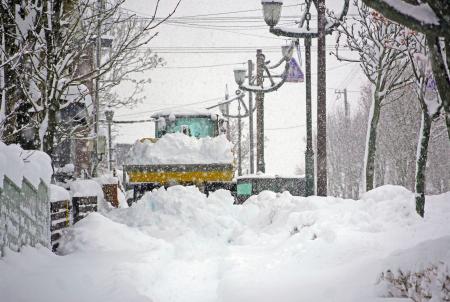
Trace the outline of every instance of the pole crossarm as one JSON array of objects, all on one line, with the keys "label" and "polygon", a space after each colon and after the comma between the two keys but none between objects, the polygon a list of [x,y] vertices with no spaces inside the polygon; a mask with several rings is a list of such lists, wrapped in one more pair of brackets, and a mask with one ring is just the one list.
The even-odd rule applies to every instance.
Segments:
[{"label": "pole crossarm", "polygon": [[242,98],[246,95],[244,94],[240,94],[238,95],[237,95],[231,99],[219,102],[218,104],[211,106],[205,108],[208,110],[221,106],[219,105],[225,105],[234,102],[234,101]]},{"label": "pole crossarm", "polygon": [[252,110],[250,110],[243,100],[246,95],[247,94],[239,94],[239,95],[229,100],[224,101],[212,106],[205,108],[208,110],[218,107],[222,105],[228,105],[237,100],[239,105],[242,105],[243,108],[245,113],[236,115],[231,114],[223,112],[222,111],[222,116],[228,118],[242,118],[247,117],[250,115],[250,111],[252,113],[256,110],[256,106],[253,106]]},{"label": "pole crossarm", "polygon": [[[242,104],[243,108],[244,106],[245,113],[243,114],[234,115],[230,114],[223,114],[224,117],[231,118],[244,118],[249,116],[250,115],[250,111],[248,107],[246,105],[242,98],[239,99],[239,104]],[[253,107],[252,113],[256,110],[256,106]]]}]

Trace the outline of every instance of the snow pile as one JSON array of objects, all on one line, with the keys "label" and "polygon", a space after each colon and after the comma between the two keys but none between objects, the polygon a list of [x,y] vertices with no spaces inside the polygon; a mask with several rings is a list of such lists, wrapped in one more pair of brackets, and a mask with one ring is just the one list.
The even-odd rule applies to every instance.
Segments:
[{"label": "snow pile", "polygon": [[104,174],[99,177],[93,179],[101,185],[110,184],[118,184],[119,181],[118,177],[116,177],[111,174]]},{"label": "snow pile", "polygon": [[103,199],[103,191],[101,186],[96,181],[92,180],[76,180],[70,183],[70,190],[72,197],[85,197],[96,196],[100,199]]},{"label": "snow pile", "polygon": [[[103,215],[96,213],[90,215],[69,229],[61,244],[62,258],[41,251],[27,250],[23,255],[9,254],[0,264],[0,291],[5,301],[51,301],[60,299],[56,294],[68,290],[64,295],[69,301],[92,300],[101,296],[100,301],[132,301],[185,302],[189,301],[209,302],[338,301],[383,301],[375,284],[381,272],[396,265],[403,267],[414,264],[414,258],[426,263],[448,262],[448,241],[434,241],[440,238],[450,237],[449,219],[450,213],[449,194],[429,197],[426,202],[426,219],[420,219],[414,212],[413,194],[401,187],[385,186],[367,193],[359,201],[328,197],[294,197],[287,193],[277,194],[265,191],[239,206],[233,205],[233,199],[228,191],[218,191],[207,197],[194,187],[175,186],[167,189],[162,188],[146,194],[129,209],[114,209]],[[424,249],[419,252],[394,252],[413,248],[422,242]],[[87,281],[88,287],[77,287]]]},{"label": "snow pile", "polygon": [[145,141],[141,144],[140,140],[136,142],[128,155],[128,164],[199,164],[222,163],[232,163],[233,159],[232,148],[232,144],[228,141],[224,135],[212,138],[208,137],[204,138],[200,138],[190,137],[181,133],[174,133],[172,134],[166,134],[155,143]]},{"label": "snow pile", "polygon": [[28,179],[32,185],[37,188],[41,179],[46,183],[50,183],[51,177],[53,173],[50,157],[45,152],[34,150],[23,150],[20,146],[15,144],[7,145],[0,141],[0,187],[3,187],[3,179],[5,175],[15,183],[18,187],[22,187],[22,181],[24,177]]},{"label": "snow pile", "polygon": [[50,202],[53,202],[67,200],[71,200],[69,192],[64,188],[53,184],[50,184],[49,189],[49,194]]}]

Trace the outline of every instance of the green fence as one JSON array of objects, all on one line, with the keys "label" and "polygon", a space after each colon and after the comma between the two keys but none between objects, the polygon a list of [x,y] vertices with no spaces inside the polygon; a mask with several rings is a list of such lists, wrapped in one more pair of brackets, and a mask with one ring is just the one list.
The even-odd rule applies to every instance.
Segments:
[{"label": "green fence", "polygon": [[3,182],[3,188],[0,188],[0,249],[2,256],[6,247],[14,251],[20,251],[21,247],[25,245],[35,246],[39,244],[46,247],[50,247],[50,204],[48,196],[48,187],[41,181],[37,189],[24,177],[21,188],[18,187],[15,183],[5,176]]}]

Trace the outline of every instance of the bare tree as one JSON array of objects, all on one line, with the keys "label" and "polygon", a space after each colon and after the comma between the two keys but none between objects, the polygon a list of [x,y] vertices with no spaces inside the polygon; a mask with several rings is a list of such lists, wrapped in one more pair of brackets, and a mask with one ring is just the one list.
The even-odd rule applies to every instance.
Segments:
[{"label": "bare tree", "polygon": [[[338,33],[335,55],[339,60],[361,63],[360,65],[364,73],[373,86],[373,96],[369,119],[365,152],[364,171],[365,190],[371,190],[374,185],[374,178],[377,132],[377,128],[380,117],[381,107],[384,100],[392,93],[408,84],[410,80],[409,74],[404,72],[408,65],[407,63],[408,59],[405,40],[409,39],[404,27],[391,22],[376,12],[371,10],[357,0],[355,0],[354,5],[359,16],[347,19],[336,29]],[[358,58],[343,57],[338,52],[339,47],[346,47],[358,54]]]},{"label": "bare tree", "polygon": [[412,43],[408,49],[411,65],[415,80],[415,90],[421,109],[421,125],[417,148],[415,186],[416,198],[416,210],[419,215],[423,217],[425,204],[426,176],[426,167],[432,122],[439,116],[442,105],[435,90],[435,82],[432,75],[431,63],[428,56],[428,50],[426,44],[426,39],[422,34],[414,35]]},{"label": "bare tree", "polygon": [[[85,126],[69,128],[65,127],[82,114],[82,110],[69,120],[58,119],[61,111],[75,104],[81,104],[88,109],[93,107],[91,96],[95,90],[105,91],[124,80],[133,72],[155,67],[159,62],[158,58],[150,54],[136,55],[139,50],[150,42],[157,34],[154,30],[174,13],[179,2],[165,18],[156,18],[159,8],[159,0],[156,3],[153,16],[144,22],[135,23],[135,16],[123,13],[121,7],[124,1],[120,0],[97,6],[95,5],[104,1],[72,0],[52,0],[48,1],[29,1],[27,8],[28,14],[33,17],[31,23],[15,19],[14,28],[28,33],[24,41],[35,41],[35,43],[23,43],[22,49],[16,50],[27,54],[26,60],[15,59],[16,54],[9,52],[3,59],[2,63],[15,72],[21,71],[16,82],[20,83],[21,100],[31,108],[26,110],[33,113],[25,127],[11,131],[21,132],[27,129],[33,129],[33,140],[39,141],[41,148],[52,156],[55,146],[79,131],[90,132]],[[102,42],[104,37],[115,33],[117,37],[107,54],[102,55],[99,62],[95,62],[93,54],[100,34]],[[16,4],[1,1],[2,12],[15,16]],[[93,81],[108,74],[114,80],[104,85],[93,85]],[[123,68],[128,62],[131,66],[142,63],[141,67]],[[10,83],[5,83],[6,88]]]},{"label": "bare tree", "polygon": [[350,115],[346,116],[344,108],[338,109],[329,116],[327,126],[330,130],[327,137],[328,159],[329,182],[328,185],[329,192],[334,196],[339,196],[345,198],[359,199],[361,183],[361,174],[363,169],[364,157],[364,142],[366,137],[366,133],[365,129],[372,98],[372,92],[369,82],[361,87],[361,92],[358,103],[353,108]]},{"label": "bare tree", "polygon": [[450,139],[450,57],[448,53],[450,47],[450,2],[439,0],[399,0],[395,1],[377,0],[361,0],[366,4],[384,15],[388,18],[413,30],[423,33],[426,37],[427,42],[429,49],[431,62],[431,66],[436,83],[445,113],[445,119],[449,141]]}]

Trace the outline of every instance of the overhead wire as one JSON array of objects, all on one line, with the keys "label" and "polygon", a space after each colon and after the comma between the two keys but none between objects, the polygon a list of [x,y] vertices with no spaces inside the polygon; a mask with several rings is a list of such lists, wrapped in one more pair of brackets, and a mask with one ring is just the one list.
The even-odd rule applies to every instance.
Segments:
[{"label": "overhead wire", "polygon": [[273,131],[284,130],[300,128],[305,126],[305,124],[299,124],[301,125],[297,125],[285,127],[268,128],[263,129],[266,131]]},{"label": "overhead wire", "polygon": [[[215,13],[201,14],[187,16],[175,17],[173,18],[193,18],[202,17],[215,16],[232,14],[245,13],[249,12],[262,11],[261,7],[260,9],[251,9],[234,11],[222,12]],[[146,15],[151,17],[151,16],[141,12],[138,12],[134,10],[124,7],[120,9],[132,12],[137,14]],[[300,6],[303,4],[292,4],[294,5],[289,5],[283,6],[286,8]]]},{"label": "overhead wire", "polygon": [[144,113],[148,114],[149,113],[154,113],[160,111],[174,109],[183,108],[188,106],[201,104],[210,102],[217,101],[223,99],[223,97],[216,97],[218,98],[213,98],[196,102],[189,103],[183,104],[179,104],[174,106],[158,108],[150,110],[142,111],[134,113],[123,114],[121,115],[117,115],[117,117],[134,116],[139,115]]}]

